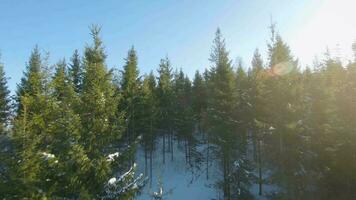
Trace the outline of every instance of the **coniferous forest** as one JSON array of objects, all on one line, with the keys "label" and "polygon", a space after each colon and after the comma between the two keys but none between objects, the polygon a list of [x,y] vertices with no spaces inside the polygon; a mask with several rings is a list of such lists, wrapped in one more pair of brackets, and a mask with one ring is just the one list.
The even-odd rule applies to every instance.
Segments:
[{"label": "coniferous forest", "polygon": [[[190,77],[171,63],[168,57],[161,59],[156,70],[148,74],[139,74],[138,56],[134,47],[129,48],[122,72],[105,64],[107,56],[101,37],[100,27],[93,25],[90,30],[92,41],[82,50],[75,50],[71,58],[60,60],[55,64],[49,64],[38,46],[32,50],[21,80],[14,95],[10,95],[3,63],[0,64],[0,199],[169,199],[179,192],[166,184],[176,181],[153,173],[158,167],[179,163],[194,181],[210,181],[206,186],[215,193],[209,198],[230,200],[243,199],[356,199],[356,43],[351,44],[355,57],[347,63],[341,62],[341,58],[332,56],[329,52],[311,67],[301,66],[273,24],[269,30],[267,58],[263,58],[257,48],[251,58],[251,62],[246,68],[240,63],[234,65],[226,48],[224,37],[218,28],[212,41],[210,64],[205,71],[196,71],[195,76]],[[190,190],[183,191],[189,194]]]}]

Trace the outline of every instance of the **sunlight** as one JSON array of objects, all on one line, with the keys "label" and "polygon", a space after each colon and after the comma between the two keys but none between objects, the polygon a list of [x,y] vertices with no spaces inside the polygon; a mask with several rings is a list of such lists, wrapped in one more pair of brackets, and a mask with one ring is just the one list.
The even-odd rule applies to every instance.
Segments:
[{"label": "sunlight", "polygon": [[294,68],[293,63],[289,62],[281,62],[272,67],[271,74],[272,72],[272,76],[282,76],[287,74],[291,72],[293,69]]},{"label": "sunlight", "polygon": [[333,57],[343,57],[342,61],[345,62],[352,58],[352,52],[350,44],[356,39],[356,14],[354,10],[356,6],[356,1],[344,0],[336,1],[338,0],[327,0],[323,2],[317,10],[306,22],[304,26],[296,34],[295,40],[291,42],[291,46],[294,46],[295,53],[301,60],[303,64],[312,63],[315,56],[321,57],[326,48],[328,47]]}]

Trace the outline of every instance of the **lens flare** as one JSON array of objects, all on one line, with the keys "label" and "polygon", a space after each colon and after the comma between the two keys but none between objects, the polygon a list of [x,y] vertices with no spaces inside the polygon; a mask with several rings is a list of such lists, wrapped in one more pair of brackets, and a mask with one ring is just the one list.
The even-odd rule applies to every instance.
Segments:
[{"label": "lens flare", "polygon": [[292,63],[290,62],[283,62],[279,63],[273,66],[271,70],[272,75],[277,76],[281,76],[286,75],[292,71],[294,67]]}]

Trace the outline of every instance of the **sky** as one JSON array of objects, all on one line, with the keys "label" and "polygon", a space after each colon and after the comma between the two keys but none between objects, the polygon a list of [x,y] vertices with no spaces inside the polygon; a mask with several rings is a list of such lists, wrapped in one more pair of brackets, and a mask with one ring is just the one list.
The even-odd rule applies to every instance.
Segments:
[{"label": "sky", "polygon": [[168,56],[174,68],[182,68],[191,78],[196,70],[203,70],[211,65],[208,60],[216,28],[220,27],[233,62],[241,58],[245,67],[249,67],[251,58],[255,48],[259,48],[265,60],[269,35],[268,27],[271,23],[271,18],[275,22],[279,33],[290,47],[293,55],[298,58],[302,66],[311,65],[315,56],[321,58],[327,47],[348,59],[352,58],[351,44],[356,38],[356,14],[353,10],[356,6],[356,1],[350,0],[239,0],[156,0],[152,1],[142,0],[132,0],[128,1],[116,0],[95,1],[91,0],[0,0],[0,46],[1,58],[0,62],[4,64],[6,74],[9,78],[9,87],[13,92],[22,75],[32,50],[37,44],[43,53],[48,52],[50,64],[55,64],[59,59],[66,58],[67,62],[76,48],[82,53],[85,46],[91,44],[89,29],[90,24],[99,24],[102,28],[101,35],[108,55],[107,66],[122,69],[127,52],[133,45],[137,51],[139,60],[139,69],[142,74],[157,69],[160,59]]}]

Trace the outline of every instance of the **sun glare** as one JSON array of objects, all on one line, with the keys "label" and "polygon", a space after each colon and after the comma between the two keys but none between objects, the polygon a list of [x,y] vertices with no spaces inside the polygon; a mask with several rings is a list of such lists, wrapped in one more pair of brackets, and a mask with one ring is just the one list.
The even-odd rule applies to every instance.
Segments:
[{"label": "sun glare", "polygon": [[328,47],[333,57],[342,57],[342,62],[348,62],[352,57],[352,52],[350,44],[356,39],[356,13],[354,10],[356,7],[356,1],[348,0],[326,0],[320,4],[311,17],[307,18],[303,27],[297,32],[295,37],[291,44],[295,53],[301,60],[303,64],[311,64],[315,56],[322,56],[321,52],[325,52]]}]

